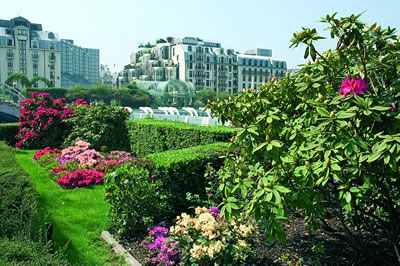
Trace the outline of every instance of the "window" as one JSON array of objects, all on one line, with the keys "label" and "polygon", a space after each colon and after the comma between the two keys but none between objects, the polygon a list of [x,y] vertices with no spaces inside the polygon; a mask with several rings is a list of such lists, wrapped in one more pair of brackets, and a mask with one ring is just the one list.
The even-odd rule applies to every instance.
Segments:
[{"label": "window", "polygon": [[38,44],[37,41],[32,41],[32,48],[38,48]]},{"label": "window", "polygon": [[229,58],[229,64],[232,64],[232,60],[233,59]]},{"label": "window", "polygon": [[13,50],[12,49],[8,49],[7,52],[7,56],[12,57],[13,55]]},{"label": "window", "polygon": [[31,85],[35,88],[37,88],[38,87],[38,83],[36,82],[35,82]]},{"label": "window", "polygon": [[210,86],[210,81],[208,80],[206,80],[206,86]]},{"label": "window", "polygon": [[24,40],[19,40],[19,44],[20,48],[25,49],[26,47],[26,41]]},{"label": "window", "polygon": [[191,63],[189,63],[189,69],[192,69],[193,68],[193,64]]},{"label": "window", "polygon": [[53,79],[55,78],[55,72],[54,71],[50,71],[50,78]]},{"label": "window", "polygon": [[281,68],[284,68],[284,64],[285,63],[281,62]]},{"label": "window", "polygon": [[188,51],[192,51],[192,46],[188,46]]},{"label": "window", "polygon": [[277,78],[278,74],[278,70],[275,71],[275,75]]},{"label": "window", "polygon": [[193,77],[192,71],[189,71],[189,77]]},{"label": "window", "polygon": [[50,81],[50,83],[51,87],[55,87],[55,82],[54,81]]},{"label": "window", "polygon": [[13,46],[13,40],[11,39],[7,39],[7,46]]},{"label": "window", "polygon": [[27,30],[22,29],[18,29],[17,32],[18,35],[27,35]]},{"label": "window", "polygon": [[246,59],[244,59],[242,61],[244,66],[245,64],[246,66]]},{"label": "window", "polygon": [[19,52],[19,54],[25,56],[26,54],[26,49],[20,49]]},{"label": "window", "polygon": [[210,57],[208,55],[206,58],[206,62],[210,62]]},{"label": "window", "polygon": [[228,81],[228,86],[231,87],[231,81]]},{"label": "window", "polygon": [[259,76],[259,82],[262,82],[262,76]]},{"label": "window", "polygon": [[210,70],[210,64],[206,64],[206,70]]},{"label": "window", "polygon": [[50,69],[55,69],[55,65],[52,61],[52,63],[50,63]]},{"label": "window", "polygon": [[12,59],[8,59],[8,67],[11,68],[13,67],[13,60]]},{"label": "window", "polygon": [[26,65],[26,59],[25,58],[21,58],[19,59],[20,65],[20,67],[25,67]]},{"label": "window", "polygon": [[246,84],[244,82],[243,84],[243,88],[246,88]]},{"label": "window", "polygon": [[251,76],[249,74],[248,79],[248,81],[251,82]]},{"label": "window", "polygon": [[232,66],[229,66],[229,71],[232,71]]},{"label": "window", "polygon": [[33,72],[33,76],[36,77],[38,76],[38,70],[34,70]]},{"label": "window", "polygon": [[14,74],[13,73],[13,69],[8,69],[8,75]]},{"label": "window", "polygon": [[175,47],[173,47],[173,56],[175,56]]},{"label": "window", "polygon": [[177,59],[179,62],[179,55],[177,55]]},{"label": "window", "polygon": [[38,52],[37,51],[33,51],[32,54],[32,58],[37,59],[38,57]]},{"label": "window", "polygon": [[25,74],[26,74],[26,68],[20,68],[20,73]]},{"label": "window", "polygon": [[[189,61],[193,61],[193,55],[189,55]],[[190,47],[190,46],[189,45],[189,47]]]}]

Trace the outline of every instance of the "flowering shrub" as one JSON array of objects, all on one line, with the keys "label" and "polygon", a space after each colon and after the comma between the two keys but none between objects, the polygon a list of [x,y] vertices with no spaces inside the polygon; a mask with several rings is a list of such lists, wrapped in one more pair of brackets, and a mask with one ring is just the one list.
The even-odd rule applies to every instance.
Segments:
[{"label": "flowering shrub", "polygon": [[74,143],[76,144],[73,146],[71,146],[62,150],[61,155],[62,156],[61,159],[63,160],[64,164],[65,162],[75,158],[77,155],[82,153],[88,149],[90,145],[90,143],[83,141],[80,140]]},{"label": "flowering shrub", "polygon": [[147,264],[152,264],[167,265],[167,266],[176,264],[181,260],[182,256],[180,249],[177,246],[178,242],[172,240],[165,235],[168,233],[168,228],[157,226],[153,228],[148,227],[149,235],[142,243],[142,244],[147,250],[150,254],[149,258],[146,258],[144,262]]},{"label": "flowering shrub", "polygon": [[61,154],[60,150],[56,149],[56,148],[52,150],[50,147],[46,147],[45,149],[40,149],[39,151],[35,152],[33,160],[38,160],[43,156],[49,153],[55,155]]},{"label": "flowering shrub", "polygon": [[77,170],[72,173],[68,173],[57,180],[57,183],[61,185],[61,186],[65,188],[82,187],[87,186],[91,184],[98,184],[103,182],[104,173],[99,172],[94,170],[84,169],[79,169],[81,170]]},{"label": "flowering shrub", "polygon": [[188,214],[184,213],[177,217],[176,225],[170,228],[170,232],[171,238],[178,241],[178,246],[182,251],[182,262],[187,264],[208,265],[216,264],[217,265],[230,265],[244,262],[252,253],[250,242],[252,235],[256,229],[250,222],[245,222],[242,215],[239,219],[233,218],[230,223],[226,221],[224,217],[220,216],[220,212],[218,208],[214,207],[210,209],[197,207],[196,210],[196,218],[191,218]]},{"label": "flowering shrub", "polygon": [[61,123],[63,119],[70,117],[73,113],[71,109],[65,106],[65,98],[55,99],[51,98],[48,93],[43,93],[39,94],[36,92],[27,92],[31,95],[32,99],[27,99],[20,102],[20,114],[19,118],[20,122],[20,130],[16,137],[18,141],[16,144],[17,147],[31,148],[38,147],[54,147],[60,145],[64,133],[67,133],[65,124]]},{"label": "flowering shrub", "polygon": [[[397,110],[400,99],[400,39],[390,27],[383,29],[377,24],[368,26],[359,20],[359,14],[338,19],[335,14],[322,19],[327,25],[332,37],[338,40],[336,49],[321,53],[316,50],[315,42],[321,38],[314,29],[305,28],[293,35],[292,46],[306,45],[305,58],[310,57],[314,63],[309,63],[293,76],[289,75],[278,82],[275,78],[255,91],[246,88],[240,96],[209,104],[208,108],[224,122],[229,120],[241,128],[231,144],[224,166],[218,173],[219,184],[218,191],[224,199],[220,206],[225,217],[236,216],[243,211],[263,222],[270,241],[279,240],[285,243],[286,237],[281,223],[289,221],[289,209],[301,211],[309,225],[309,229],[321,228],[334,237],[346,242],[359,252],[370,258],[376,264],[400,264],[400,170],[398,166],[400,147],[400,116]],[[370,236],[392,249],[389,255],[379,254],[376,248],[371,248]],[[340,226],[333,228],[325,221],[330,217],[337,217]]]},{"label": "flowering shrub", "polygon": [[94,167],[99,164],[105,162],[104,156],[100,154],[100,153],[93,149],[89,149],[90,143],[80,140],[75,143],[75,146],[71,146],[61,151],[61,157],[59,163],[64,164],[71,160],[76,160],[80,168],[81,167],[86,167],[90,168]]},{"label": "flowering shrub", "polygon": [[130,153],[123,151],[113,151],[105,158],[109,159],[99,163],[95,166],[95,170],[102,171],[100,172],[108,173],[114,170],[115,168],[120,166],[128,162],[132,162],[132,158],[130,154]]},{"label": "flowering shrub", "polygon": [[91,150],[87,150],[77,155],[76,158],[79,162],[79,166],[84,167],[89,167],[89,168],[93,167],[98,164],[100,164],[105,161],[104,158],[104,156],[100,154],[100,153],[93,149],[89,149]]}]

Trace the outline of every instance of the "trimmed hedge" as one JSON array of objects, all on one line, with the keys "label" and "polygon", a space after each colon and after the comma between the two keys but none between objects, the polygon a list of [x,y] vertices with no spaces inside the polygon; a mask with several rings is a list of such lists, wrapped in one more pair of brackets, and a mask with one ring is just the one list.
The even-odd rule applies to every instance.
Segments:
[{"label": "trimmed hedge", "polygon": [[165,221],[170,221],[182,212],[187,211],[190,203],[186,201],[186,193],[188,192],[199,195],[202,199],[206,199],[205,180],[204,176],[207,164],[210,164],[217,168],[221,166],[223,162],[221,155],[225,152],[228,145],[227,143],[215,143],[213,144],[204,145],[178,150],[172,150],[160,153],[152,154],[145,157],[146,163],[141,163],[141,166],[126,167],[120,168],[116,172],[106,175],[104,179],[106,194],[106,199],[111,205],[109,216],[111,222],[115,225],[118,232],[126,236],[137,236],[137,233],[145,233],[147,227]]},{"label": "trimmed hedge", "polygon": [[68,89],[66,88],[24,88],[22,91],[22,93],[26,96],[24,97],[28,97],[28,91],[40,93],[49,93],[50,95],[53,99],[62,98],[66,98],[66,93],[67,95]]},{"label": "trimmed hedge", "polygon": [[26,172],[18,166],[15,157],[14,150],[3,142],[0,142],[0,225],[0,237],[6,237],[11,238],[22,232],[30,231],[29,230],[37,217],[37,194],[33,185]]},{"label": "trimmed hedge", "polygon": [[19,122],[14,122],[16,123],[0,123],[0,141],[4,141],[5,142],[9,145],[15,145],[17,141],[15,137],[15,135],[17,135],[19,131]]},{"label": "trimmed hedge", "polygon": [[132,153],[138,156],[144,156],[148,154],[162,152],[169,150],[176,150],[199,145],[203,145],[218,142],[228,142],[234,135],[235,129],[227,127],[209,126],[200,126],[185,124],[187,123],[162,121],[149,119],[140,119],[138,120],[132,120],[127,122],[129,132],[131,148]]}]

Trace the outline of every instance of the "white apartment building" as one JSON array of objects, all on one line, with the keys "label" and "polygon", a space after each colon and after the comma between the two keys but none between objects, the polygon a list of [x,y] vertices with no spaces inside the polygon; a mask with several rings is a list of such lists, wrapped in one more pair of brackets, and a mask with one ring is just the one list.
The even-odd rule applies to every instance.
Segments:
[{"label": "white apartment building", "polygon": [[[43,31],[41,24],[35,24],[22,17],[18,17],[10,20],[0,20],[0,82],[4,82],[7,77],[13,73],[22,73],[26,75],[28,79],[38,76],[47,78],[51,83],[51,87],[70,87],[74,85],[82,85],[87,86],[99,82],[99,50],[80,47],[73,44],[72,40],[59,39],[59,34],[47,31]],[[46,87],[42,81],[38,81],[33,87]]]},{"label": "white apartment building", "polygon": [[262,49],[258,48],[245,51],[243,55],[232,49],[228,49],[222,48],[221,43],[201,40],[193,37],[186,37],[172,38],[170,37],[153,46],[142,47],[136,52],[132,52],[131,57],[131,63],[120,73],[121,85],[134,79],[158,81],[164,81],[172,79],[179,79],[185,82],[191,82],[197,91],[205,89],[212,89],[217,92],[222,92],[235,93],[239,91],[243,88],[255,88],[272,77],[279,78],[285,76],[287,69],[286,61],[272,58],[272,51],[267,49]]},{"label": "white apartment building", "polygon": [[[46,31],[42,31],[42,26],[39,24],[34,24],[21,17],[17,17],[9,21],[5,20],[0,20],[0,82],[4,82],[9,75],[15,73],[23,73],[30,79],[37,76],[44,77],[48,79],[54,87],[60,87],[61,83],[61,48],[59,44],[60,40],[58,34]],[[45,87],[45,85],[41,80],[32,86],[37,87]]]}]

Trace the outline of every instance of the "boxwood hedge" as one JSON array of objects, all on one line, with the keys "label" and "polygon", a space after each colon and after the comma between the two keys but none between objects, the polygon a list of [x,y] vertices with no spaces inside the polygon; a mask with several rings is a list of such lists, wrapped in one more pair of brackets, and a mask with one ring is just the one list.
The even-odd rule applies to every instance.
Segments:
[{"label": "boxwood hedge", "polygon": [[15,136],[19,131],[19,122],[15,122],[17,123],[0,123],[0,141],[4,141],[5,142],[9,145],[15,145],[16,141]]},{"label": "boxwood hedge", "polygon": [[186,148],[193,146],[201,145],[218,142],[228,142],[234,134],[235,129],[227,127],[207,126],[202,126],[190,125],[185,123],[154,120],[150,119],[140,119],[138,120],[132,120],[127,123],[129,130],[131,150],[136,156],[144,156],[148,154],[162,152],[169,150],[176,150]]}]

